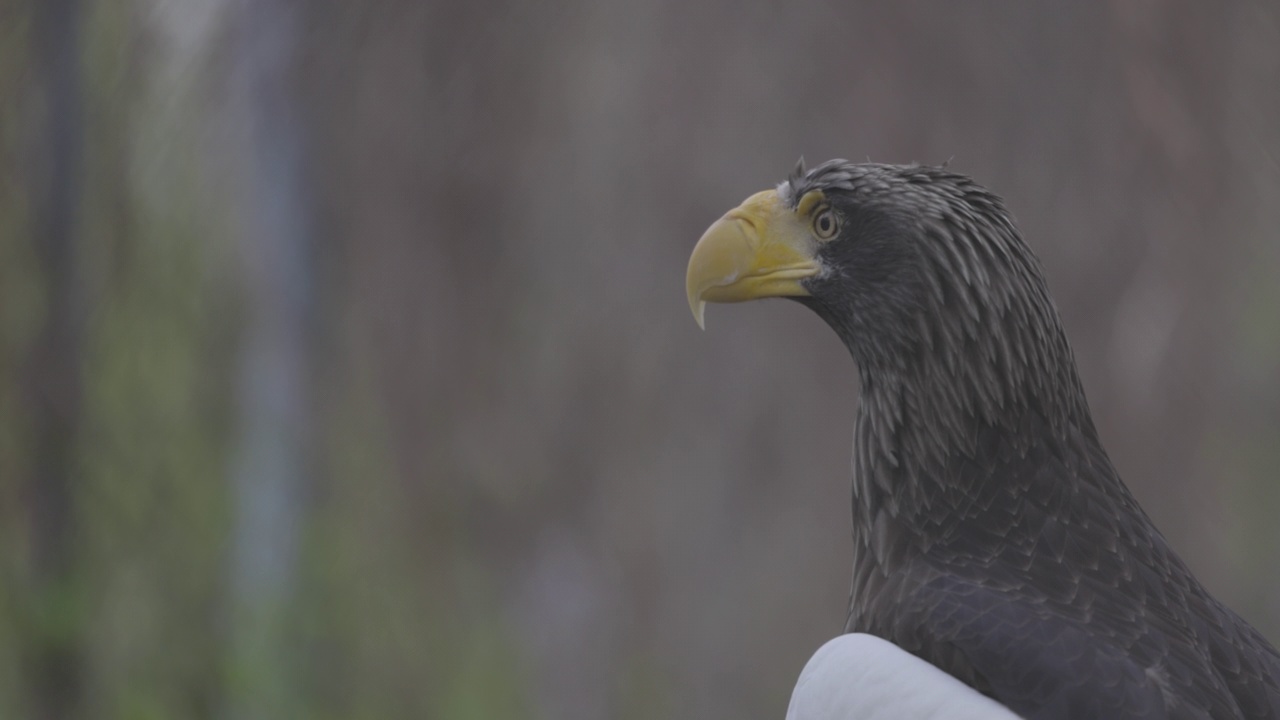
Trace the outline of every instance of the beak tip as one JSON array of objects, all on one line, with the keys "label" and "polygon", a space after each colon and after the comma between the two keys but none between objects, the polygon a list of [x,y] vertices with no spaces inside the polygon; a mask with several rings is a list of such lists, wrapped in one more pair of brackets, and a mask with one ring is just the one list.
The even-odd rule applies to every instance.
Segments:
[{"label": "beak tip", "polygon": [[705,312],[706,302],[702,300],[698,300],[690,305],[696,322],[701,330],[705,331]]}]

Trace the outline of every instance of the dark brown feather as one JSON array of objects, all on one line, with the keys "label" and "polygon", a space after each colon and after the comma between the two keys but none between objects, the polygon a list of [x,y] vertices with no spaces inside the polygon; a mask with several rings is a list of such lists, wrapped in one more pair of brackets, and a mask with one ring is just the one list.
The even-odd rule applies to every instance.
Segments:
[{"label": "dark brown feather", "polygon": [[808,190],[822,190],[841,216],[841,233],[820,252],[825,271],[806,284],[813,297],[799,298],[834,327],[858,362],[862,390],[855,437],[854,525],[855,565],[847,631],[871,632],[915,653],[1029,718],[1280,718],[1280,655],[1260,634],[1209,594],[1165,541],[1118,477],[1097,436],[1070,349],[1039,266],[997,197],[964,177],[938,167],[866,165],[832,161],[806,173],[801,166],[778,190],[794,203]]}]

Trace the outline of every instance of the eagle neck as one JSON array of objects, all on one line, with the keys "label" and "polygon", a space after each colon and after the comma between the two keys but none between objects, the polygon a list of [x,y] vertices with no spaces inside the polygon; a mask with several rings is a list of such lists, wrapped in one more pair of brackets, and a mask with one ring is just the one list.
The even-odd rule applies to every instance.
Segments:
[{"label": "eagle neck", "polygon": [[1066,338],[1051,306],[1031,324],[1011,334],[998,317],[969,325],[967,330],[948,339],[945,333],[922,330],[909,344],[896,347],[845,338],[859,367],[861,389],[855,429],[853,503],[855,539],[879,566],[894,565],[905,560],[896,554],[927,549],[947,536],[950,524],[990,522],[978,508],[1004,512],[1003,499],[1040,491],[1025,474],[989,471],[995,458],[1025,457],[1030,450],[1056,455],[1069,464],[1090,461],[1084,455],[1103,457]]}]

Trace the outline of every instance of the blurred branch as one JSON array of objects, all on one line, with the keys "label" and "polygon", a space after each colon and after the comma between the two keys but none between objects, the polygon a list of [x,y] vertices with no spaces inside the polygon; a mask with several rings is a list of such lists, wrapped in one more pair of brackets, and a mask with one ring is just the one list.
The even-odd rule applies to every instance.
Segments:
[{"label": "blurred branch", "polygon": [[31,173],[39,260],[44,275],[47,313],[29,358],[26,377],[28,416],[34,432],[34,458],[27,491],[30,511],[30,567],[34,584],[33,602],[38,603],[36,640],[29,649],[32,715],[41,720],[68,718],[80,700],[82,679],[78,633],[66,628],[78,619],[52,616],[71,607],[66,601],[74,574],[73,541],[75,535],[73,503],[81,395],[82,308],[77,295],[77,220],[81,192],[83,119],[78,0],[49,0],[37,4],[34,63],[40,74],[44,121],[38,134],[35,171]]},{"label": "blurred branch", "polygon": [[268,718],[290,714],[292,661],[285,640],[285,623],[295,587],[308,472],[308,439],[310,435],[311,271],[311,227],[304,171],[305,133],[291,89],[299,11],[289,0],[268,0],[242,5],[236,19],[240,48],[232,82],[233,106],[242,145],[238,204],[242,211],[242,255],[249,294],[249,315],[239,379],[240,432],[233,475],[235,518],[231,575],[233,633],[232,671],[243,682],[233,689],[229,711],[232,718]]}]

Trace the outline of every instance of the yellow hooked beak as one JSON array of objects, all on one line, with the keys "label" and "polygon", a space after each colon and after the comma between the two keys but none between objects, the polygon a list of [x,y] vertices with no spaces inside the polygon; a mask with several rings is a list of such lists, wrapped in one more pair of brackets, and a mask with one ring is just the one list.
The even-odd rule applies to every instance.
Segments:
[{"label": "yellow hooked beak", "polygon": [[789,208],[773,189],[756,193],[711,225],[697,243],[689,261],[686,283],[687,295],[691,310],[699,326],[704,328],[705,303],[710,302],[739,302],[766,297],[805,296],[810,294],[801,284],[802,280],[818,274],[822,269],[815,256],[819,242],[812,234],[807,218],[808,212],[821,198],[818,192],[808,193],[796,209]]}]

